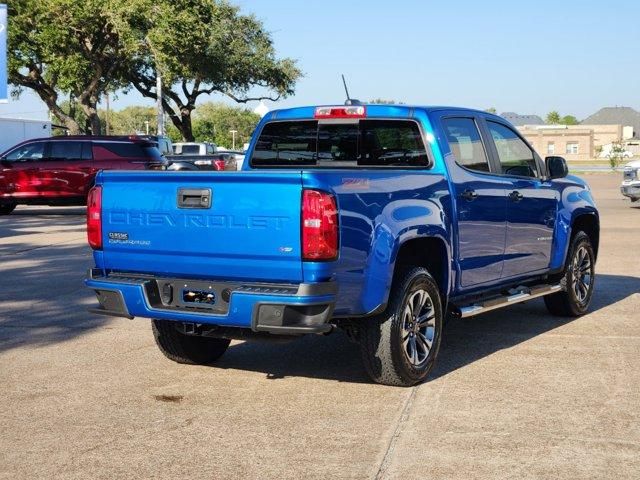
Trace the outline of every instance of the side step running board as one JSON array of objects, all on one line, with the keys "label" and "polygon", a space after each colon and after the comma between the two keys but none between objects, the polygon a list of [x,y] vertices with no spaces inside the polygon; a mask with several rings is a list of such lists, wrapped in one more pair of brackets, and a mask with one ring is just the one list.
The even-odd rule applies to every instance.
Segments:
[{"label": "side step running board", "polygon": [[558,292],[562,290],[562,286],[559,284],[555,285],[544,285],[532,287],[518,287],[509,291],[509,294],[458,308],[457,314],[461,318],[465,318],[519,303]]}]

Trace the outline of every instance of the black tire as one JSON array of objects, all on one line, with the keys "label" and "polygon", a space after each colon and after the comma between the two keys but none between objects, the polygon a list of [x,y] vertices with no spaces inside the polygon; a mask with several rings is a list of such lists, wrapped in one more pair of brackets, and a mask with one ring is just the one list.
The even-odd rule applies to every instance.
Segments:
[{"label": "black tire", "polygon": [[[377,383],[394,386],[411,386],[425,380],[434,365],[440,346],[443,318],[442,304],[438,287],[435,281],[425,268],[415,267],[398,274],[392,287],[387,308],[384,313],[372,318],[362,320],[359,337],[362,357],[365,368],[370,377]],[[419,291],[426,292],[428,297],[421,307],[417,307],[416,299]],[[430,348],[426,349],[428,337],[432,338]],[[421,317],[426,318],[422,323],[415,320]],[[418,314],[413,314],[414,307],[419,309]],[[427,325],[423,332],[419,325]],[[411,312],[406,313],[407,307]],[[413,306],[408,306],[411,301]]]},{"label": "black tire", "polygon": [[205,337],[186,335],[178,331],[175,322],[159,320],[152,320],[152,328],[157,346],[166,357],[178,363],[184,364],[201,365],[206,365],[212,363],[223,355],[226,351],[230,343],[228,339]]},{"label": "black tire", "polygon": [[13,212],[14,208],[15,209],[17,205],[18,204],[12,203],[8,204],[0,204],[0,215],[7,215]]},{"label": "black tire", "polygon": [[564,289],[560,292],[544,297],[545,304],[549,312],[554,315],[566,317],[575,317],[583,315],[587,312],[592,298],[595,282],[595,254],[589,236],[582,231],[578,231],[572,239],[563,275],[560,282]]}]

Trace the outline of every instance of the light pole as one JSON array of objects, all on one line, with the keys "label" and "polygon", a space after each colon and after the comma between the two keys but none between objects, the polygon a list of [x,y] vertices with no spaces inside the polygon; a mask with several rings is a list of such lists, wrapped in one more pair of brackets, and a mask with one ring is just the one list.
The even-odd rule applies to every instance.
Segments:
[{"label": "light pole", "polygon": [[164,114],[162,100],[162,83],[161,76],[160,72],[156,69],[156,78],[157,82],[156,86],[157,102],[157,135],[161,136],[165,134],[164,121]]},{"label": "light pole", "polygon": [[149,127],[150,123],[149,121],[145,121],[146,129],[146,134],[148,137],[149,133]]},{"label": "light pole", "polygon": [[239,132],[236,130],[231,130],[229,131],[232,135],[232,150],[236,151],[235,150],[235,142],[236,134]]},{"label": "light pole", "polygon": [[105,131],[107,136],[110,135],[110,100],[109,93],[105,93],[106,114],[105,119]]}]

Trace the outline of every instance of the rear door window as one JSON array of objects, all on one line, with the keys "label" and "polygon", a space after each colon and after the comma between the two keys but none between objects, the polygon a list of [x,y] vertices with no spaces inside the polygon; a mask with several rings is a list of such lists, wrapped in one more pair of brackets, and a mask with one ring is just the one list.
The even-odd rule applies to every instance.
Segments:
[{"label": "rear door window", "polygon": [[162,158],[159,150],[151,143],[145,143],[105,142],[97,142],[93,145],[106,150],[111,154],[118,157],[129,159],[146,159],[161,160]]},{"label": "rear door window", "polygon": [[474,119],[470,118],[445,118],[443,122],[448,144],[457,164],[471,170],[486,173],[490,171],[488,159],[481,138],[479,131]]},{"label": "rear door window", "polygon": [[82,159],[82,142],[74,141],[52,141],[50,144],[50,151],[49,158],[52,160],[62,161],[66,160],[71,161],[78,161]]},{"label": "rear door window", "polygon": [[415,121],[393,120],[357,120],[344,122],[326,121],[288,121],[267,123],[260,134],[250,162],[255,166],[304,166],[311,165],[321,167],[393,166],[399,167],[416,166],[429,166],[429,160],[419,127]]},{"label": "rear door window", "polygon": [[91,160],[93,159],[92,150],[92,144],[89,142],[82,142],[82,159],[85,160]]}]

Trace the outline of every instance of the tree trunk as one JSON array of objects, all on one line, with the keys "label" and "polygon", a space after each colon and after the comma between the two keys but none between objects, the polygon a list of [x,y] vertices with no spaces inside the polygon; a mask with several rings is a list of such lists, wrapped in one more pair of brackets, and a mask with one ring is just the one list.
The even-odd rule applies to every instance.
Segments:
[{"label": "tree trunk", "polygon": [[170,117],[174,125],[180,132],[184,141],[190,142],[194,142],[194,137],[192,129],[192,120],[191,113],[194,108],[187,106],[180,109],[180,116],[170,113]]},{"label": "tree trunk", "polygon": [[101,121],[98,115],[97,106],[97,98],[92,95],[80,104],[87,119],[87,127],[92,135],[101,135]]},{"label": "tree trunk", "polygon": [[90,121],[92,135],[100,135],[102,134],[101,127],[101,120],[98,115],[97,111],[94,111],[88,119],[89,123]]},{"label": "tree trunk", "polygon": [[[162,103],[165,111],[169,116],[173,124],[180,132],[184,141],[194,141],[194,137],[192,129],[192,121],[191,114],[195,107],[195,102],[200,93],[199,91],[193,91],[189,94],[186,90],[186,84],[183,83],[183,90],[187,98],[186,104],[179,95],[169,88],[163,92]],[[155,78],[136,77],[134,84],[134,88],[144,96],[157,101],[157,94],[155,90],[156,82]]]},{"label": "tree trunk", "polygon": [[73,116],[67,114],[63,112],[61,108],[57,104],[57,98],[47,97],[46,98],[40,95],[45,102],[47,106],[56,119],[60,121],[67,129],[68,134],[73,135],[79,135],[83,133],[80,126]]},{"label": "tree trunk", "polygon": [[66,128],[67,126],[67,133],[70,135],[79,135],[84,134],[80,126],[75,119],[69,117],[65,119],[58,117],[54,112],[54,116],[63,123]]}]

